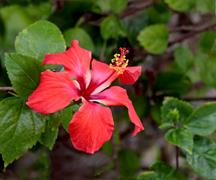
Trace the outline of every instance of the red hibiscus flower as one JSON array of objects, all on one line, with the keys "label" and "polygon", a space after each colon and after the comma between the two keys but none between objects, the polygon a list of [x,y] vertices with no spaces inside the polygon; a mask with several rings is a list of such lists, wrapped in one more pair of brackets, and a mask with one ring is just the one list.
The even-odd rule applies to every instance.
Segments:
[{"label": "red hibiscus flower", "polygon": [[133,133],[133,136],[144,129],[125,90],[117,85],[107,89],[116,78],[120,78],[120,82],[127,84],[132,84],[137,80],[141,73],[141,67],[127,67],[128,61],[125,57],[127,50],[123,48],[120,49],[120,54],[115,55],[110,66],[94,59],[91,62],[91,52],[80,47],[78,41],[74,40],[70,48],[65,52],[53,54],[47,54],[43,60],[43,64],[60,64],[64,66],[64,72],[54,72],[47,70],[41,73],[40,82],[39,86],[36,89],[29,97],[27,103],[28,106],[37,112],[44,114],[54,113],[64,108],[70,104],[72,100],[78,101],[77,100],[81,99],[83,104],[80,108],[74,115],[69,125],[69,133],[73,146],[77,149],[91,154],[100,149],[103,144],[111,138],[114,128],[114,124],[111,110],[107,106],[127,106],[129,116],[132,122],[135,126]]}]

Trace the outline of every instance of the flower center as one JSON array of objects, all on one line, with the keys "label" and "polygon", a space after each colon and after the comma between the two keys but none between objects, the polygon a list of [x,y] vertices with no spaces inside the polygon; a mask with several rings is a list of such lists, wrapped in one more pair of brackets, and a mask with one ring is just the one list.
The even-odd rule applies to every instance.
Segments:
[{"label": "flower center", "polygon": [[110,68],[115,70],[118,74],[123,74],[124,71],[128,64],[128,61],[130,60],[126,59],[126,56],[129,52],[130,51],[125,48],[119,48],[120,53],[118,53],[114,54],[114,58],[112,59],[110,64],[109,66]]}]

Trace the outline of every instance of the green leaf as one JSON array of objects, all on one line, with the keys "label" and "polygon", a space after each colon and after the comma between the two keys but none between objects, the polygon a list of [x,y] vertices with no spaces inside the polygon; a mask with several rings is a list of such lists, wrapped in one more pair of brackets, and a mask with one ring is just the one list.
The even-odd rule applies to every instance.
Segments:
[{"label": "green leaf", "polygon": [[103,39],[106,40],[110,38],[116,39],[120,36],[125,36],[125,32],[124,32],[120,21],[114,16],[109,16],[107,17],[101,22],[101,26],[100,31]]},{"label": "green leaf", "polygon": [[124,29],[127,34],[127,36],[131,44],[133,44],[137,43],[137,36],[140,31],[143,27],[144,26],[148,25],[148,20],[149,16],[147,12],[145,11],[143,11],[139,13],[136,17],[137,18],[123,18],[122,21],[122,25]]},{"label": "green leaf", "polygon": [[0,152],[3,158],[5,167],[21,156],[23,154],[36,143],[39,138],[45,127],[45,122],[41,115],[34,112],[25,106],[25,102],[19,99],[14,97],[10,97],[0,101]]},{"label": "green leaf", "polygon": [[40,20],[29,26],[21,32],[20,32],[16,38],[15,44],[15,48],[18,53],[36,58],[37,59],[42,60],[45,54],[48,53],[55,53],[64,51],[66,47],[65,46],[65,42],[63,36],[58,28],[53,24],[49,22],[44,20]]},{"label": "green leaf", "polygon": [[174,53],[175,59],[175,61],[180,69],[181,69],[182,72],[186,72],[192,67],[193,63],[194,56],[193,55],[189,48],[190,47],[184,46],[179,46],[181,47],[176,48]]},{"label": "green leaf", "polygon": [[173,175],[174,175],[175,171],[176,170],[172,167],[162,162],[157,162],[151,166],[151,169],[155,171],[156,173],[157,171],[158,177],[158,178],[162,180],[164,179],[169,180],[173,180],[175,179]]},{"label": "green leaf", "polygon": [[216,103],[208,103],[203,105],[197,109],[191,114],[187,120],[186,124],[185,124],[193,134],[204,136],[210,135],[212,133],[216,130]]},{"label": "green leaf", "polygon": [[146,27],[142,30],[140,32],[137,38],[141,46],[151,53],[156,54],[161,54],[166,50],[168,42],[168,38],[169,34],[168,29],[164,24],[154,24],[156,25],[151,25],[147,27]]},{"label": "green leaf", "polygon": [[[211,87],[216,87],[216,81],[215,77],[216,73],[216,61],[215,52],[216,52],[213,48],[208,54],[206,53],[198,52],[196,56],[196,65],[198,68],[201,80],[207,85]],[[213,47],[214,49],[214,46]]]},{"label": "green leaf", "polygon": [[179,174],[181,173],[177,171],[176,172],[174,168],[162,162],[157,162],[151,166],[151,169],[155,171],[146,171],[140,174],[137,178],[137,180],[185,180],[187,179],[183,176],[185,175]]},{"label": "green leaf", "polygon": [[210,179],[215,179],[216,175],[216,144],[212,141],[206,138],[200,137],[198,137],[194,139],[194,143],[193,152],[192,154],[187,154],[187,161],[196,172],[200,175],[206,177]]},{"label": "green leaf", "polygon": [[212,48],[214,44],[216,37],[216,32],[214,31],[205,31],[207,32],[203,32],[201,35],[200,41],[199,44],[201,50],[205,53],[209,53],[209,52]]},{"label": "green leaf", "polygon": [[94,45],[93,41],[89,35],[84,29],[76,27],[77,28],[72,28],[67,30],[67,31],[64,32],[64,36],[66,41],[66,45],[69,47],[71,45],[71,41],[74,40],[79,40],[81,48],[82,47],[88,49],[92,51],[94,51]]},{"label": "green leaf", "polygon": [[125,10],[126,6],[127,8],[128,0],[110,0],[110,5],[111,9],[114,13],[119,14],[124,10]]},{"label": "green leaf", "polygon": [[163,0],[173,9],[179,11],[186,11],[190,10],[193,6],[195,4],[196,0]]},{"label": "green leaf", "polygon": [[[164,72],[158,73],[155,84],[155,90],[160,92],[160,93],[162,92],[167,95],[171,95],[176,96],[182,95],[188,92],[189,88],[190,90],[191,83],[190,79],[182,73],[171,71],[169,72]],[[179,83],[176,83],[177,82]]]},{"label": "green leaf", "polygon": [[147,172],[142,172],[137,178],[137,180],[159,180],[158,174],[156,172],[152,171],[145,171]]},{"label": "green leaf", "polygon": [[39,82],[40,76],[40,74],[42,70],[42,66],[40,62],[33,58],[14,53],[9,53],[11,54],[6,54],[5,59],[6,59],[5,63],[8,75],[12,84],[19,96],[25,99],[32,93],[37,86]]},{"label": "green leaf", "polygon": [[200,0],[196,0],[196,5],[195,9],[200,12],[204,13],[213,12],[215,11],[215,0],[204,0],[206,1]]},{"label": "green leaf", "polygon": [[193,111],[193,107],[188,103],[184,101],[176,99],[176,98],[169,97],[164,100],[163,105],[161,109],[161,114],[163,122],[164,123],[173,123],[173,125],[183,125],[189,116]]},{"label": "green leaf", "polygon": [[6,46],[8,46],[12,47],[15,38],[18,33],[24,28],[34,22],[32,20],[26,12],[23,7],[15,5],[10,5],[12,6],[1,7],[0,12],[0,16],[2,17],[5,27],[5,40]]},{"label": "green leaf", "polygon": [[40,142],[42,144],[46,146],[47,146],[51,151],[53,147],[57,138],[59,130],[59,127],[61,119],[60,113],[58,113],[60,112],[53,114],[49,116],[46,116],[46,123],[45,132],[41,135]]},{"label": "green leaf", "polygon": [[137,154],[132,151],[127,150],[123,150],[119,152],[120,165],[120,169],[121,175],[123,179],[126,178],[131,179],[129,178],[133,178],[139,169],[140,165],[140,161],[137,155]]},{"label": "green leaf", "polygon": [[100,13],[105,13],[109,12],[111,8],[110,5],[111,5],[110,0],[105,0],[107,1],[101,0],[95,0],[94,3],[93,9],[92,7],[93,12]]},{"label": "green leaf", "polygon": [[68,127],[71,120],[74,112],[75,112],[79,109],[79,105],[74,105],[70,106],[66,108],[59,112],[60,115],[59,115],[61,118],[61,122],[65,130],[68,132]]},{"label": "green leaf", "polygon": [[173,144],[185,150],[189,153],[193,152],[192,151],[193,145],[193,135],[188,129],[182,128],[179,128],[175,129],[170,129],[165,135],[165,139],[172,144]]}]

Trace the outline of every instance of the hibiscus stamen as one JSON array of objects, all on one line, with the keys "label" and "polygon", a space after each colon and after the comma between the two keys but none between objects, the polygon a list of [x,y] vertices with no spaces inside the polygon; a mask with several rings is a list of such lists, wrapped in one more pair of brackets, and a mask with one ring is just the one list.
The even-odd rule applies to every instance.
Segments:
[{"label": "hibiscus stamen", "polygon": [[111,61],[111,62],[109,66],[110,68],[115,70],[118,74],[123,74],[124,71],[128,65],[129,60],[125,58],[127,57],[126,56],[129,52],[130,51],[125,48],[119,48],[120,54],[118,53],[114,54],[114,58]]}]

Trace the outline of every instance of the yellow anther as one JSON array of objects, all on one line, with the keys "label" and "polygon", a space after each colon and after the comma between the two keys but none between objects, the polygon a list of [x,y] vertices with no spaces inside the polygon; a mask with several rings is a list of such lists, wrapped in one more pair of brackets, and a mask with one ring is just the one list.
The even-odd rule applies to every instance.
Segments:
[{"label": "yellow anther", "polygon": [[115,70],[118,74],[123,74],[124,71],[128,64],[129,60],[127,59],[126,58],[126,54],[130,53],[129,52],[126,48],[119,48],[120,54],[118,53],[114,54],[114,58],[111,61],[110,65],[109,66],[110,68]]}]

